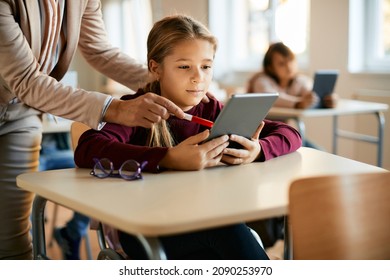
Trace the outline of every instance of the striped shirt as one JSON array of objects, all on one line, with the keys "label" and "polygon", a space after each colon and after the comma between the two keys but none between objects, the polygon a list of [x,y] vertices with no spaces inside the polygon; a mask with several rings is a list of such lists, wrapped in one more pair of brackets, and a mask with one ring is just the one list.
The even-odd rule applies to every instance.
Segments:
[{"label": "striped shirt", "polygon": [[[40,66],[40,71],[48,75],[54,68],[59,59],[62,50],[64,49],[66,41],[66,27],[65,4],[66,0],[38,0],[40,16],[41,18],[41,38],[42,38],[40,55],[37,59]],[[16,97],[9,101],[9,104],[15,104],[21,101]]]},{"label": "striped shirt", "polygon": [[62,50],[64,49],[66,40],[66,27],[65,4],[65,0],[38,0],[41,19],[41,39],[42,37],[40,57],[39,56],[38,61],[41,66],[40,70],[44,73],[48,74],[52,71],[59,59]]}]

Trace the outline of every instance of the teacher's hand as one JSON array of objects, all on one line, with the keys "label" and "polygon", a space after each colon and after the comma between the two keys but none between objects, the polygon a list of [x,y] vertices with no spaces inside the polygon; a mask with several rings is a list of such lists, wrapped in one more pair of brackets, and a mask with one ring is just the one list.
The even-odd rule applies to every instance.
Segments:
[{"label": "teacher's hand", "polygon": [[170,115],[174,115],[180,119],[184,118],[184,112],[176,105],[171,101],[163,97],[153,93],[148,93],[131,100],[120,100],[114,99],[107,110],[104,121],[128,126],[141,126],[147,128],[151,128],[154,123],[158,123],[163,119],[168,119]]}]

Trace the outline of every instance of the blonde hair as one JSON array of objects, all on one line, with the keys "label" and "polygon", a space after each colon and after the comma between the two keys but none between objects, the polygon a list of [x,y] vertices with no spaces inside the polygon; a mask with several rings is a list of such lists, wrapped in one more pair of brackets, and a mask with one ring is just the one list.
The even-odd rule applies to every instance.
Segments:
[{"label": "blonde hair", "polygon": [[[175,15],[166,17],[155,23],[150,32],[147,41],[147,57],[149,72],[150,70],[149,62],[153,60],[162,65],[165,57],[171,54],[175,46],[179,43],[188,40],[202,39],[207,41],[214,46],[214,53],[217,48],[217,40],[202,23],[188,16],[182,15]],[[154,125],[150,132],[148,144],[153,147],[157,146],[170,147],[174,146],[175,142],[170,132],[169,127],[166,121],[164,120]],[[152,92],[161,95],[161,91],[159,81],[155,80],[143,87],[145,92]]]}]

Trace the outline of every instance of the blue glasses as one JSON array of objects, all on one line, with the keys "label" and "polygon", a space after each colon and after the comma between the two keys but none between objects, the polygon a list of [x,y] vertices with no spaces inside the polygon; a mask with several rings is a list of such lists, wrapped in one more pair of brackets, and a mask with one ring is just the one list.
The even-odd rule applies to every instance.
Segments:
[{"label": "blue glasses", "polygon": [[101,179],[109,177],[113,177],[122,178],[126,180],[133,180],[142,179],[142,175],[141,172],[146,165],[147,165],[147,161],[145,161],[140,164],[134,160],[128,160],[123,163],[119,168],[118,173],[114,173],[114,168],[113,164],[109,159],[105,158],[100,159],[94,158],[95,165],[91,171],[90,174]]}]

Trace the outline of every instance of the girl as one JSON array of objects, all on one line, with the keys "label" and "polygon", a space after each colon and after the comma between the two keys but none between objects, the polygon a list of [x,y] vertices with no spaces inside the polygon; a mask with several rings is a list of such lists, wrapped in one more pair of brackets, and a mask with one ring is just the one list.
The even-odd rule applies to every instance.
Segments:
[{"label": "girl", "polygon": [[[248,83],[247,92],[279,92],[279,97],[273,106],[282,107],[304,109],[313,107],[320,101],[316,94],[312,90],[313,82],[309,77],[299,74],[298,73],[297,62],[294,53],[285,45],[281,41],[270,45],[263,59],[263,71],[257,73],[252,76]],[[336,102],[336,94],[331,94],[324,98],[324,103],[326,107],[334,107]]]},{"label": "girl", "polygon": [[[294,151],[301,146],[300,135],[296,130],[283,123],[264,120],[251,139],[235,135],[225,135],[203,143],[210,132],[204,126],[174,117],[173,116],[150,129],[139,127],[129,127],[108,123],[101,131],[89,130],[82,135],[75,153],[75,161],[78,167],[91,168],[94,164],[93,158],[109,158],[117,169],[126,160],[133,159],[139,162],[147,161],[144,171],[159,172],[165,169],[186,170],[198,170],[223,163],[231,165],[262,161]],[[122,96],[124,100],[132,99],[151,91],[172,101],[187,113],[214,121],[224,106],[213,97],[208,104],[200,102],[207,91],[212,78],[214,57],[217,46],[216,40],[202,24],[189,17],[180,15],[164,18],[155,24],[150,32],[147,43],[148,51],[148,67],[155,80],[133,95]],[[169,259],[269,259],[244,223],[220,228],[160,238]],[[133,236],[120,232],[120,240],[124,250],[131,258],[145,258],[145,254]],[[242,145],[243,149],[228,149],[229,139]]]}]

